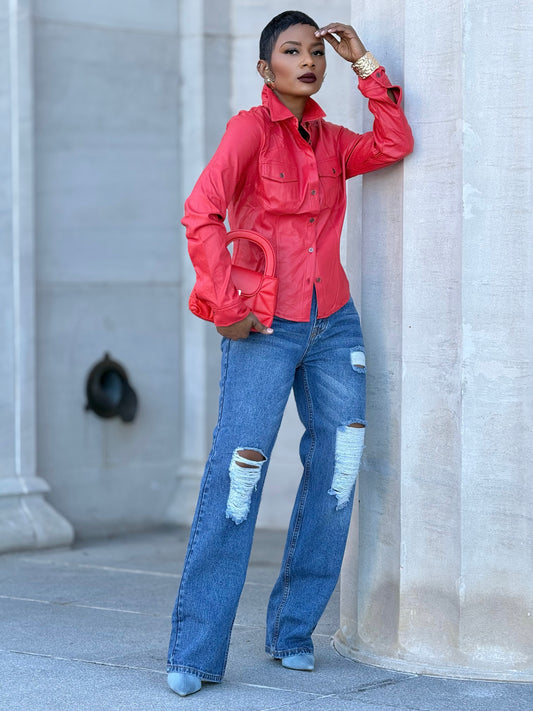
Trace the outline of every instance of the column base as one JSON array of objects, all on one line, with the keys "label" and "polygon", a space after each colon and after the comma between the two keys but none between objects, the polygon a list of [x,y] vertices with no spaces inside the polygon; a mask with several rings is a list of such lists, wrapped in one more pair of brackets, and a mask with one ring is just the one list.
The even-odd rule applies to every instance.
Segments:
[{"label": "column base", "polygon": [[193,518],[199,491],[200,483],[203,474],[204,462],[194,461],[185,461],[179,469],[177,481],[176,491],[166,511],[165,518],[165,522],[174,525],[179,525],[190,526]]},{"label": "column base", "polygon": [[403,659],[398,657],[389,657],[375,654],[371,651],[352,647],[347,641],[341,630],[338,630],[334,636],[332,642],[334,649],[342,656],[357,662],[400,672],[439,677],[470,680],[478,680],[522,683],[529,683],[533,681],[533,670],[514,670],[488,669],[460,665],[440,666],[422,662],[418,660]]},{"label": "column base", "polygon": [[43,494],[50,490],[47,483],[42,479],[36,477],[26,479],[16,477],[5,479],[0,479],[0,553],[47,548],[70,545],[74,538],[74,530],[70,523],[64,518],[44,499]]}]

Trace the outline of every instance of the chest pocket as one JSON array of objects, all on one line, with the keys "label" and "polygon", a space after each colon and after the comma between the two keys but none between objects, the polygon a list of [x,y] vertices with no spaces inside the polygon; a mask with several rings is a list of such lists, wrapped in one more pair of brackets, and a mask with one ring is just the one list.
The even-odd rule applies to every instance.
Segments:
[{"label": "chest pocket", "polygon": [[285,163],[268,161],[260,164],[259,168],[261,177],[261,190],[265,208],[270,212],[277,214],[285,214],[297,211],[301,203],[300,188],[297,171],[295,166]]},{"label": "chest pocket", "polygon": [[322,159],[317,162],[317,167],[320,184],[320,201],[321,207],[331,208],[337,205],[339,201],[344,198],[344,191],[345,183],[343,176],[341,163],[337,157],[333,157]]}]

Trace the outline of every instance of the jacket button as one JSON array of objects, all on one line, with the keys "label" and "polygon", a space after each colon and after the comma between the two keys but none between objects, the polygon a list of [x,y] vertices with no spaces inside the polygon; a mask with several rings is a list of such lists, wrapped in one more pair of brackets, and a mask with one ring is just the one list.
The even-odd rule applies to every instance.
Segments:
[{"label": "jacket button", "polygon": [[311,190],[311,195],[315,195],[316,194],[316,190],[312,189],[314,190]]},{"label": "jacket button", "polygon": [[321,278],[319,277],[317,277],[316,280],[317,283],[320,283],[321,282]]},{"label": "jacket button", "polygon": [[308,251],[311,253],[314,251],[314,248],[310,247]]},{"label": "jacket button", "polygon": [[315,218],[310,218],[309,222],[312,223],[315,221]]}]

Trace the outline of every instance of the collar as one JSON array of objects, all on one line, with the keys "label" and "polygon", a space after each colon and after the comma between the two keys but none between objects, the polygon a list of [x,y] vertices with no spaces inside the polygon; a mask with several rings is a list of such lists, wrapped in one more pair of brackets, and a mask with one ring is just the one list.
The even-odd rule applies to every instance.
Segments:
[{"label": "collar", "polygon": [[[291,111],[281,102],[272,89],[268,88],[265,84],[262,91],[262,104],[269,112],[272,121],[280,121],[295,117]],[[303,123],[319,119],[326,115],[318,103],[309,97],[306,103],[301,123]]]}]

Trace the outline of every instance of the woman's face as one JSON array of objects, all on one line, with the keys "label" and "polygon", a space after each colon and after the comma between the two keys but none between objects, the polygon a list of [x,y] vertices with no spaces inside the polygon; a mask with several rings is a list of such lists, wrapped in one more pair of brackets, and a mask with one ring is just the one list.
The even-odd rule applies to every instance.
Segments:
[{"label": "woman's face", "polygon": [[308,25],[297,24],[292,26],[280,34],[273,49],[270,64],[270,74],[267,70],[265,75],[273,79],[272,87],[280,97],[307,97],[316,93],[320,88],[324,78],[326,67],[325,49],[323,40],[315,36],[315,27]]}]

